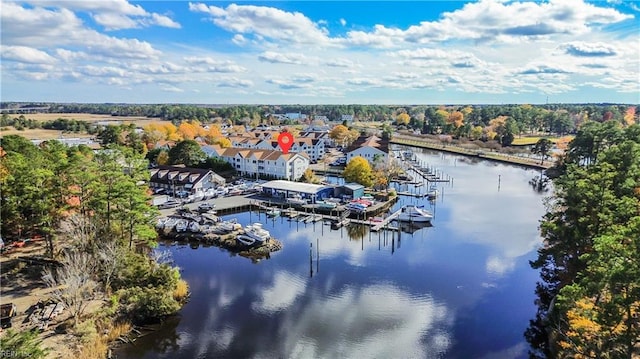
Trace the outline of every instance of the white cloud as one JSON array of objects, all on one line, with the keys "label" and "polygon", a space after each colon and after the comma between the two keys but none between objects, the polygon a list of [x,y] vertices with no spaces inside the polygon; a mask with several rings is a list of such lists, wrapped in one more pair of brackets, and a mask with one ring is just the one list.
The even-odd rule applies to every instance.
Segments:
[{"label": "white cloud", "polygon": [[312,21],[303,14],[298,12],[287,12],[276,8],[261,6],[231,4],[225,9],[200,3],[189,3],[189,10],[196,12],[201,12],[209,14],[214,24],[228,31],[245,35],[253,34],[268,39],[295,43],[319,45],[328,43],[327,30]]},{"label": "white cloud", "polygon": [[584,57],[601,57],[614,56],[618,55],[618,50],[613,46],[609,44],[598,42],[599,43],[576,42],[564,44],[560,46],[566,53],[573,56]]},{"label": "white cloud", "polygon": [[29,47],[23,46],[2,46],[2,59],[6,60],[24,62],[28,63],[43,64],[56,62],[54,58],[45,52],[40,50]]},{"label": "white cloud", "polygon": [[158,57],[161,53],[152,47],[150,43],[136,39],[130,39],[107,36],[92,29],[85,27],[82,22],[72,11],[62,8],[54,10],[37,7],[33,8],[26,8],[13,3],[3,3],[3,10],[1,14],[3,37],[3,44],[10,45],[20,45],[34,47],[61,47],[70,46],[82,49],[86,52],[109,57],[122,58],[135,58],[146,59]]},{"label": "white cloud", "polygon": [[54,2],[46,0],[31,0],[29,3],[44,7],[49,7],[54,6],[58,8],[76,11],[88,12],[94,21],[108,30],[115,30],[145,27],[156,25],[164,27],[175,28],[181,28],[180,24],[174,21],[167,16],[148,12],[140,5],[134,5],[125,0],[76,1],[58,1]]},{"label": "white cloud", "polygon": [[346,26],[347,22],[344,18],[341,18],[339,21],[342,26]]},{"label": "white cloud", "polygon": [[304,64],[309,62],[305,55],[297,53],[283,53],[268,51],[259,55],[258,58],[261,61],[273,63],[291,64],[295,64],[299,65]]},{"label": "white cloud", "polygon": [[248,88],[253,86],[253,82],[249,80],[240,79],[236,78],[226,78],[215,82],[217,87],[243,88]]}]

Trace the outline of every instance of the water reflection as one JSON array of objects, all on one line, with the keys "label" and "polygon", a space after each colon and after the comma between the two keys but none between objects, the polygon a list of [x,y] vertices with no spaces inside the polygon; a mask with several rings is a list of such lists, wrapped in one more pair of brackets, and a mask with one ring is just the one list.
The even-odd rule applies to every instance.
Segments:
[{"label": "water reflection", "polygon": [[329,293],[325,296],[313,296],[310,302],[300,311],[288,311],[283,325],[287,328],[280,351],[271,353],[281,356],[298,358],[423,358],[438,357],[448,349],[451,344],[450,329],[452,322],[451,314],[445,306],[427,295],[414,296],[392,285],[382,284],[360,287],[348,286],[335,293]]}]

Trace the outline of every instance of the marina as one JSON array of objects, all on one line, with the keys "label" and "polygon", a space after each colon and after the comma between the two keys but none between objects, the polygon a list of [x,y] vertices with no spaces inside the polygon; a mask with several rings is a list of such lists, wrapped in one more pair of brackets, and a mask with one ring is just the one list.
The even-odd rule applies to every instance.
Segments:
[{"label": "marina", "polygon": [[[268,260],[252,261],[238,260],[236,253],[195,241],[162,241],[160,250],[170,251],[192,289],[192,297],[175,320],[166,322],[154,335],[138,339],[135,345],[118,352],[118,358],[158,359],[160,350],[172,358],[215,357],[296,357],[426,357],[437,349],[440,357],[487,357],[508,351],[512,358],[526,358],[526,344],[522,334],[536,312],[534,291],[538,276],[527,263],[537,254],[533,243],[537,233],[537,220],[544,211],[540,194],[531,190],[528,180],[537,173],[506,165],[481,162],[465,162],[452,155],[433,154],[416,150],[417,159],[428,163],[455,178],[456,184],[440,184],[436,199],[401,195],[384,211],[364,214],[351,212],[343,219],[344,210],[313,208],[311,204],[289,207],[272,199],[245,196],[215,199],[217,214],[224,222],[235,218],[244,227],[257,222],[284,246]],[[394,213],[409,205],[422,206],[434,215],[431,222],[400,222]],[[255,330],[266,325],[275,330],[262,331],[261,341],[247,341]],[[275,207],[281,209],[280,217],[267,217],[266,210]],[[333,219],[345,220],[338,229],[330,229]],[[333,348],[338,346],[344,350],[320,352],[315,348]],[[407,191],[416,192],[413,185],[394,183],[393,187],[408,186]],[[320,215],[323,220],[307,222],[306,217]],[[431,184],[425,183],[418,192],[427,193]],[[301,343],[296,349],[285,346],[285,342]],[[503,185],[498,192],[498,174]],[[250,210],[237,212],[241,205]],[[363,346],[363,342],[380,344]]]}]

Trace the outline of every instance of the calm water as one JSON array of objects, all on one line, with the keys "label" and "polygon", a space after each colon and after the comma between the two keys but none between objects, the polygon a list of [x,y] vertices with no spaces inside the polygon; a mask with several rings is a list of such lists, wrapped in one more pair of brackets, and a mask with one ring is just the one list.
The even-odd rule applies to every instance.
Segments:
[{"label": "calm water", "polygon": [[118,358],[525,358],[527,349],[523,333],[535,312],[534,291],[537,274],[527,265],[540,241],[537,228],[539,219],[544,212],[541,195],[534,192],[527,182],[538,172],[489,162],[477,162],[463,157],[416,150],[417,157],[454,178],[453,184],[439,184],[442,194],[434,204],[411,198],[402,198],[396,207],[408,203],[423,204],[435,212],[434,226],[394,235],[371,233],[361,227],[333,231],[319,223],[306,225],[281,219],[271,220],[252,212],[234,215],[242,224],[259,221],[284,244],[284,249],[258,264],[215,247],[192,248],[188,245],[167,245],[159,249],[171,251],[176,265],[180,266],[192,292],[192,297],[177,317],[166,322],[161,329],[118,351]]}]

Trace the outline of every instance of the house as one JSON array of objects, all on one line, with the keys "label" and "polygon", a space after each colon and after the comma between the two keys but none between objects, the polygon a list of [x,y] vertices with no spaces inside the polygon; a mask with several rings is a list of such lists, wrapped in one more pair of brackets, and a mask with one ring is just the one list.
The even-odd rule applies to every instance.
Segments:
[{"label": "house", "polygon": [[296,180],[301,178],[310,163],[309,157],[304,153],[296,153],[290,152],[285,154],[280,151],[268,149],[223,148],[216,146],[209,146],[213,151],[212,156],[221,158],[232,165],[239,174],[250,177],[260,178],[272,178]]},{"label": "house", "polygon": [[387,140],[383,140],[376,136],[361,136],[345,151],[348,162],[357,156],[365,158],[372,164],[378,159],[384,161],[388,159],[389,145]]},{"label": "house", "polygon": [[216,186],[225,184],[225,179],[212,171],[207,169],[192,168],[181,166],[159,166],[150,170],[150,174],[149,187],[154,188],[162,188],[173,193],[180,191],[186,191],[196,195]]},{"label": "house", "polygon": [[341,115],[341,121],[344,122],[353,122],[354,118],[354,116],[352,115]]}]

